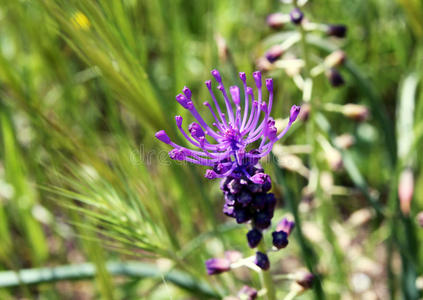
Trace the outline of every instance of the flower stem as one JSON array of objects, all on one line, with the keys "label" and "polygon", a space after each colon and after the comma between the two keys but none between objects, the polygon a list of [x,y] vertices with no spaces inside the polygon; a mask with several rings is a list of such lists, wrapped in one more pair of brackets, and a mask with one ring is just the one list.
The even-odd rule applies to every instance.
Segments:
[{"label": "flower stem", "polygon": [[[266,294],[267,300],[276,300],[275,290],[272,278],[269,270],[262,270],[261,275],[261,279],[263,288],[266,290]],[[264,239],[262,239],[262,240],[258,246],[258,250],[263,253],[266,253],[267,251]]]}]

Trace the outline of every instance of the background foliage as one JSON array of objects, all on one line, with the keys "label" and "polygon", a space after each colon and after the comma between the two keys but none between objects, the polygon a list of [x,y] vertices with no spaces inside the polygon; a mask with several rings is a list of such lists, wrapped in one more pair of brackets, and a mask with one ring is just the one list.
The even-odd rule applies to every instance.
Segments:
[{"label": "background foliage", "polygon": [[[91,261],[99,270],[93,280],[88,266],[81,265],[70,278],[89,278],[82,281],[44,282],[39,273],[29,286],[20,278],[10,287],[0,289],[0,299],[28,298],[47,299],[170,299],[200,299],[236,293],[240,281],[254,285],[258,279],[243,272],[207,279],[204,269],[204,260],[230,249],[245,250],[245,230],[222,216],[218,183],[202,179],[204,170],[170,161],[164,148],[152,138],[155,130],[166,129],[170,136],[176,137],[173,115],[184,113],[173,98],[186,85],[190,86],[199,104],[208,97],[202,81],[210,78],[210,70],[218,67],[227,83],[237,82],[236,73],[241,70],[249,74],[255,70],[255,61],[267,49],[264,40],[273,32],[264,24],[267,14],[290,8],[275,0],[260,1],[212,0],[196,1],[166,0],[152,1],[0,0],[0,269],[8,270],[57,266]],[[344,88],[333,90],[325,80],[318,81],[315,92],[324,102],[365,104],[372,110],[369,122],[355,123],[338,114],[328,114],[332,130],[322,124],[329,136],[351,133],[357,143],[344,154],[344,170],[334,173],[327,168],[335,186],[346,186],[346,193],[320,201],[301,201],[302,189],[306,183],[298,174],[266,164],[266,168],[279,175],[275,189],[280,198],[277,217],[298,209],[303,236],[298,236],[279,256],[280,262],[273,266],[276,273],[287,273],[306,266],[313,252],[313,260],[322,276],[323,289],[327,299],[356,299],[419,298],[416,283],[423,272],[421,244],[423,234],[415,219],[423,204],[420,150],[423,136],[423,109],[419,87],[422,71],[423,4],[418,0],[391,0],[323,1],[313,0],[305,11],[311,18],[329,23],[345,23],[348,27],[348,38],[340,44],[348,56],[348,63],[341,71],[347,83]],[[287,75],[275,74],[277,90],[274,116],[286,116],[290,105],[300,103],[301,96]],[[415,180],[415,191],[409,216],[400,213],[397,192],[398,176],[405,168],[412,168]],[[299,123],[285,145],[305,144],[304,123]],[[223,56],[216,42],[217,34],[226,40],[230,55]],[[117,266],[109,262],[135,260],[145,265]],[[0,274],[0,286],[7,286],[14,273]],[[282,295],[289,291],[289,282],[281,281],[278,287]],[[300,297],[308,300],[316,297],[312,291]]]}]

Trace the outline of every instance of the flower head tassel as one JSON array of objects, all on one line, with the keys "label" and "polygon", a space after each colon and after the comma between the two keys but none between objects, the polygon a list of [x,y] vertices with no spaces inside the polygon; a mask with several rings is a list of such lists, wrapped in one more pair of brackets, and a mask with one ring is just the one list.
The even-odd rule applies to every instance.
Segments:
[{"label": "flower head tassel", "polygon": [[[192,99],[192,92],[185,86],[182,93],[176,96],[176,102],[189,111],[197,121],[190,124],[187,132],[182,126],[183,120],[181,116],[175,117],[177,127],[186,140],[198,150],[190,149],[174,143],[163,130],[156,133],[156,138],[174,148],[169,153],[170,159],[181,160],[208,167],[204,176],[209,179],[222,178],[221,186],[225,199],[223,210],[224,214],[235,219],[237,223],[251,222],[252,228],[247,234],[247,242],[251,248],[257,247],[262,239],[262,231],[270,226],[276,204],[275,196],[269,192],[272,186],[270,176],[266,174],[259,164],[259,160],[269,154],[274,144],[284,136],[296,119],[300,111],[300,107],[295,105],[291,108],[288,124],[279,134],[274,121],[270,116],[271,109],[273,104],[273,79],[265,79],[265,87],[268,92],[267,103],[263,97],[262,77],[260,72],[254,72],[253,76],[256,88],[256,95],[252,87],[248,87],[245,73],[239,73],[242,84],[243,94],[239,86],[231,86],[228,93],[217,70],[211,72],[217,84],[217,89],[224,100],[225,110],[219,105],[210,80],[205,82],[210,94],[214,106],[208,102],[204,103],[214,120],[211,126],[207,124],[197,110]],[[220,259],[210,259],[205,263],[209,274],[216,274],[229,270],[230,266],[228,261]],[[265,270],[269,269],[269,262],[265,253],[257,252],[256,265]],[[287,245],[287,233],[281,231],[276,237],[278,249]],[[245,99],[241,99],[242,93]]]}]

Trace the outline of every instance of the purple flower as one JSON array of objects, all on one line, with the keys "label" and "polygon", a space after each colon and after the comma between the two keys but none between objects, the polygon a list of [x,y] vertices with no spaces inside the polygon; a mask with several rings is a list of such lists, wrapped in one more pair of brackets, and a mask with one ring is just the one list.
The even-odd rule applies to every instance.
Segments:
[{"label": "purple flower", "polygon": [[[205,174],[207,179],[221,178],[232,176],[236,178],[245,177],[254,183],[261,184],[266,183],[270,190],[270,180],[266,174],[262,173],[250,174],[247,169],[257,164],[259,160],[269,154],[274,144],[283,137],[297,117],[301,106],[292,106],[288,125],[281,133],[277,134],[274,120],[270,117],[273,101],[273,79],[265,79],[265,85],[269,94],[267,103],[264,99],[262,88],[262,77],[259,71],[252,73],[258,93],[254,95],[253,89],[247,85],[246,76],[244,72],[238,73],[243,84],[244,98],[241,102],[241,92],[239,86],[231,86],[228,94],[222,81],[220,73],[215,69],[211,73],[217,83],[217,88],[225,101],[225,111],[219,105],[210,80],[205,82],[210,94],[214,107],[208,102],[203,103],[210,112],[214,120],[211,125],[207,124],[199,113],[193,102],[191,91],[186,87],[176,97],[176,102],[189,111],[197,121],[190,124],[187,131],[182,127],[183,119],[180,115],[175,117],[177,127],[186,140],[194,146],[197,150],[190,149],[174,143],[163,130],[156,133],[156,138],[174,148],[168,153],[171,159],[184,161],[209,167]],[[259,141],[259,146],[255,149],[248,151],[249,145]],[[236,191],[236,187],[232,187],[232,192]],[[244,107],[240,106],[244,101]]]},{"label": "purple flower", "polygon": [[261,252],[256,252],[255,264],[263,270],[268,270],[270,267],[270,263],[267,255]]},{"label": "purple flower", "polygon": [[260,230],[254,228],[248,232],[247,235],[247,240],[250,247],[250,248],[254,248],[257,247],[260,242],[262,238],[262,234]]},{"label": "purple flower", "polygon": [[328,25],[327,34],[330,36],[338,37],[339,38],[343,38],[346,36],[347,28],[345,25],[341,25],[335,24],[333,25]]},{"label": "purple flower", "polygon": [[294,8],[291,12],[290,14],[291,22],[297,25],[301,24],[301,23],[303,19],[304,15],[300,9],[298,8]]},{"label": "purple flower", "polygon": [[279,249],[284,248],[288,245],[288,236],[286,232],[282,231],[274,231],[273,233],[272,231],[273,244],[275,247]]},{"label": "purple flower", "polygon": [[243,288],[238,292],[238,296],[240,299],[247,300],[252,300],[256,299],[258,294],[257,290],[251,287],[245,285],[245,286],[241,287]]},{"label": "purple flower", "polygon": [[286,233],[288,237],[290,235],[295,226],[295,222],[294,221],[290,221],[286,218],[285,218],[277,225],[276,230],[277,232],[282,231]]},{"label": "purple flower", "polygon": [[230,270],[230,266],[231,262],[229,259],[225,258],[210,258],[212,259],[208,259],[205,263],[208,275],[213,275],[222,273]]}]

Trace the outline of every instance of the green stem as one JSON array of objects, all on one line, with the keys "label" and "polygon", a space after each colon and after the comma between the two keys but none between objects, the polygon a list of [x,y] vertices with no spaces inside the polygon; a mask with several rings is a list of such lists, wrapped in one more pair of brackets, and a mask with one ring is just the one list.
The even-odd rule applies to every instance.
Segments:
[{"label": "green stem", "polygon": [[[170,282],[184,289],[202,296],[206,298],[220,298],[220,296],[206,283],[197,279],[186,273],[176,270],[172,270],[168,272],[162,272],[153,264],[137,262],[108,262],[105,267],[110,274],[116,276],[124,276],[142,278],[156,278],[161,281],[165,281]],[[91,263],[76,264],[46,268],[24,269],[17,272],[13,271],[8,271],[0,272],[0,288],[19,286],[21,284],[30,285],[67,280],[82,280],[94,277],[97,272],[95,265]]]},{"label": "green stem", "polygon": [[[268,300],[276,300],[276,297],[275,290],[272,278],[269,270],[265,271],[263,270],[261,274],[262,285],[266,291],[266,296]],[[262,239],[262,240],[258,246],[258,251],[263,252],[261,253],[266,253],[267,251],[264,239]]]}]

